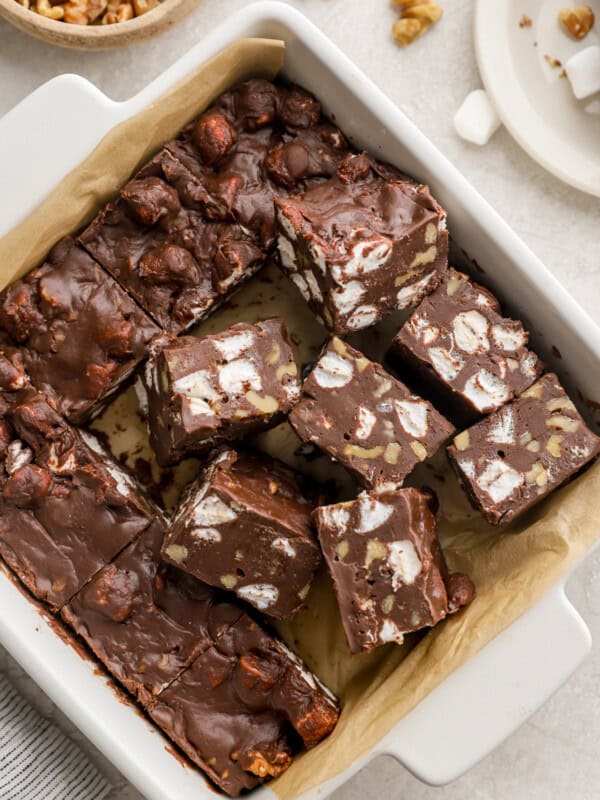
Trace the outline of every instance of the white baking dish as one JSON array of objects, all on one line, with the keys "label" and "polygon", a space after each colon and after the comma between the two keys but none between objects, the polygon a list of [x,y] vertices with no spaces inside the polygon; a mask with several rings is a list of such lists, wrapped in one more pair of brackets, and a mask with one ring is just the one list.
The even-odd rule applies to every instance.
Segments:
[{"label": "white baking dish", "polygon": [[[286,75],[313,90],[353,140],[429,183],[436,197],[448,210],[452,237],[480,264],[497,268],[484,279],[519,314],[524,315],[534,332],[534,343],[567,384],[576,387],[588,398],[600,399],[600,331],[545,268],[446,159],[360,71],[300,13],[283,4],[268,2],[253,4],[224,23],[139,94],[124,103],[114,103],[86,81],[70,74],[54,79],[37,90],[0,121],[0,150],[11,155],[0,167],[0,237],[32,211],[68,171],[74,168],[113,126],[149,105],[204,61],[238,38],[249,36],[271,37],[286,40]],[[559,687],[585,656],[591,645],[588,629],[564,595],[564,582],[435,690],[364,757],[350,769],[304,796],[324,798],[376,755],[391,754],[423,780],[438,785],[453,780],[496,747]],[[149,800],[215,798],[199,773],[182,767],[166,748],[166,740],[117,696],[80,656],[59,638],[9,577],[0,572],[0,640],[43,689]],[[559,347],[563,360],[553,363],[552,344]],[[267,787],[256,791],[256,798],[273,796]],[[32,135],[43,123],[45,136]],[[66,131],[70,147],[64,148]]]}]

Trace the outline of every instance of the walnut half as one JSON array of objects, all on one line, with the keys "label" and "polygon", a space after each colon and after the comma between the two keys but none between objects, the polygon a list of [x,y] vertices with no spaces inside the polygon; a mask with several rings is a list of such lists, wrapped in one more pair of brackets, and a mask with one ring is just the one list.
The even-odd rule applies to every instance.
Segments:
[{"label": "walnut half", "polygon": [[425,0],[393,0],[393,5],[400,7],[400,19],[396,21],[392,27],[392,32],[395,39],[402,47],[410,44],[417,38],[421,36],[436,22],[442,17],[443,9],[439,4]]}]

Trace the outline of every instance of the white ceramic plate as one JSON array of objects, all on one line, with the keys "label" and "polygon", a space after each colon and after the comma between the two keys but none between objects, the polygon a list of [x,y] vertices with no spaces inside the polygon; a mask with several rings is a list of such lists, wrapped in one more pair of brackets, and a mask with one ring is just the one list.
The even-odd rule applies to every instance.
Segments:
[{"label": "white ceramic plate", "polygon": [[[600,42],[600,0],[584,0],[596,13],[596,24],[583,41],[575,41],[563,31],[557,19],[560,7],[575,5],[564,0],[477,0],[475,16],[475,43],[478,62],[484,84],[505,126],[520,145],[546,169],[570,185],[596,196],[600,196],[600,115],[586,112],[585,107],[593,98],[579,101],[573,96],[568,79],[560,77],[561,68],[547,63],[546,55],[564,64],[575,52]],[[519,22],[525,13],[534,23],[529,27],[520,27]]]}]

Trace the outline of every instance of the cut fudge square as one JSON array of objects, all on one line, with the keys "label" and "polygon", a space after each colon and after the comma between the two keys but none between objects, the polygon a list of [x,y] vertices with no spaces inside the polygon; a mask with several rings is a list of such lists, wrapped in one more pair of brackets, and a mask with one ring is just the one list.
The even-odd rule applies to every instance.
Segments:
[{"label": "cut fudge square", "polygon": [[163,551],[165,559],[209,584],[234,591],[238,596],[269,616],[282,619],[289,618],[302,607],[321,559],[311,518],[315,503],[304,492],[299,476],[279,462],[262,455],[224,449],[216,451],[203,474],[188,489],[167,534]]},{"label": "cut fudge square", "polygon": [[238,796],[243,790],[252,788],[266,779],[281,774],[290,764],[299,739],[308,747],[314,746],[333,730],[340,715],[336,699],[289,649],[245,615],[218,640],[214,647],[204,653],[167,689],[161,693],[150,710],[151,717],[167,735],[229,795]]},{"label": "cut fudge square", "polygon": [[0,554],[31,592],[54,609],[59,609],[97,572],[152,523],[157,513],[120,466],[106,456],[99,456],[83,441],[82,434],[91,442],[93,438],[70,427],[47,399],[32,389],[24,389],[5,404],[0,449],[2,460],[0,507]]},{"label": "cut fudge square", "polygon": [[509,522],[567,481],[600,452],[600,438],[590,431],[554,374],[546,374],[514,400],[480,422],[457,435],[448,450],[450,460],[475,507],[479,509],[487,521],[495,525]]},{"label": "cut fudge square", "polygon": [[179,333],[204,317],[262,265],[264,256],[254,237],[237,225],[211,222],[198,210],[199,204],[194,195],[196,189],[193,176],[164,148],[121,190],[118,198],[106,206],[80,237],[81,243],[121,284],[156,321],[162,328],[170,332]]},{"label": "cut fudge square", "polygon": [[71,422],[81,423],[100,411],[108,398],[133,371],[146,354],[149,341],[159,330],[151,320],[101,267],[70,239],[66,237],[51,250],[46,262],[9,286],[0,295],[0,327],[19,345],[25,367],[32,383],[41,391],[54,393],[58,401],[60,410]]},{"label": "cut fudge square", "polygon": [[296,365],[284,323],[280,318],[271,318],[254,324],[238,323],[221,332],[198,339],[194,337],[158,337],[152,345],[152,354],[137,382],[138,395],[149,426],[150,442],[161,464],[174,463],[187,454],[204,450],[217,442],[234,439],[275,425],[288,413],[300,392]]},{"label": "cut fudge square", "polygon": [[470,578],[460,573],[448,574],[437,536],[436,519],[429,506],[430,497],[412,488],[375,494],[363,493],[356,500],[317,508],[315,514],[321,546],[332,575],[342,622],[351,653],[359,653],[390,642],[402,644],[405,634],[434,625],[472,600],[474,591]]},{"label": "cut fudge square", "polygon": [[417,463],[433,455],[455,429],[428,401],[410,393],[407,387],[361,353],[334,336],[304,383],[300,401],[291,412],[289,420],[299,437],[305,442],[313,443],[343,465],[363,487],[371,489],[393,488],[399,486]]},{"label": "cut fudge square", "polygon": [[217,638],[242,615],[241,609],[201,582],[161,562],[160,553],[166,526],[164,520],[158,518],[110,564],[97,573],[61,611],[62,617],[85,641],[111,674],[144,704],[148,703],[174,680],[193,659],[213,645]]},{"label": "cut fudge square", "polygon": [[526,348],[528,336],[521,322],[502,317],[497,299],[487,290],[472,281],[465,275],[450,268],[444,276],[438,288],[424,300],[394,338],[390,351],[390,357],[411,368],[443,399],[450,411],[460,419],[472,422],[481,415],[492,412],[522,392],[540,376],[544,368],[536,354]]},{"label": "cut fudge square", "polygon": [[278,249],[282,268],[295,284],[319,318],[335,333],[341,335],[372,326],[392,310],[416,305],[426,293],[434,289],[447,266],[448,236],[445,225],[445,213],[430,194],[426,186],[416,184],[390,167],[377,163],[365,154],[348,156],[340,165],[336,176],[295,196],[275,199],[278,231]]}]

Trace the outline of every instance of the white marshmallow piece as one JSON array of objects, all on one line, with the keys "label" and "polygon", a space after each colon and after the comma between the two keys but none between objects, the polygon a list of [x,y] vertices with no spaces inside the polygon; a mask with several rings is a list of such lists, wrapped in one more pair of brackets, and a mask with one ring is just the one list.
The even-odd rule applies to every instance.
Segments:
[{"label": "white marshmallow piece", "polygon": [[600,90],[600,46],[595,45],[586,48],[578,52],[567,61],[565,65],[565,70],[574,94],[577,99],[585,98]]},{"label": "white marshmallow piece", "polygon": [[502,123],[484,90],[480,89],[472,92],[467,96],[456,113],[453,120],[455,129],[459,136],[467,141],[481,146],[486,144]]}]

